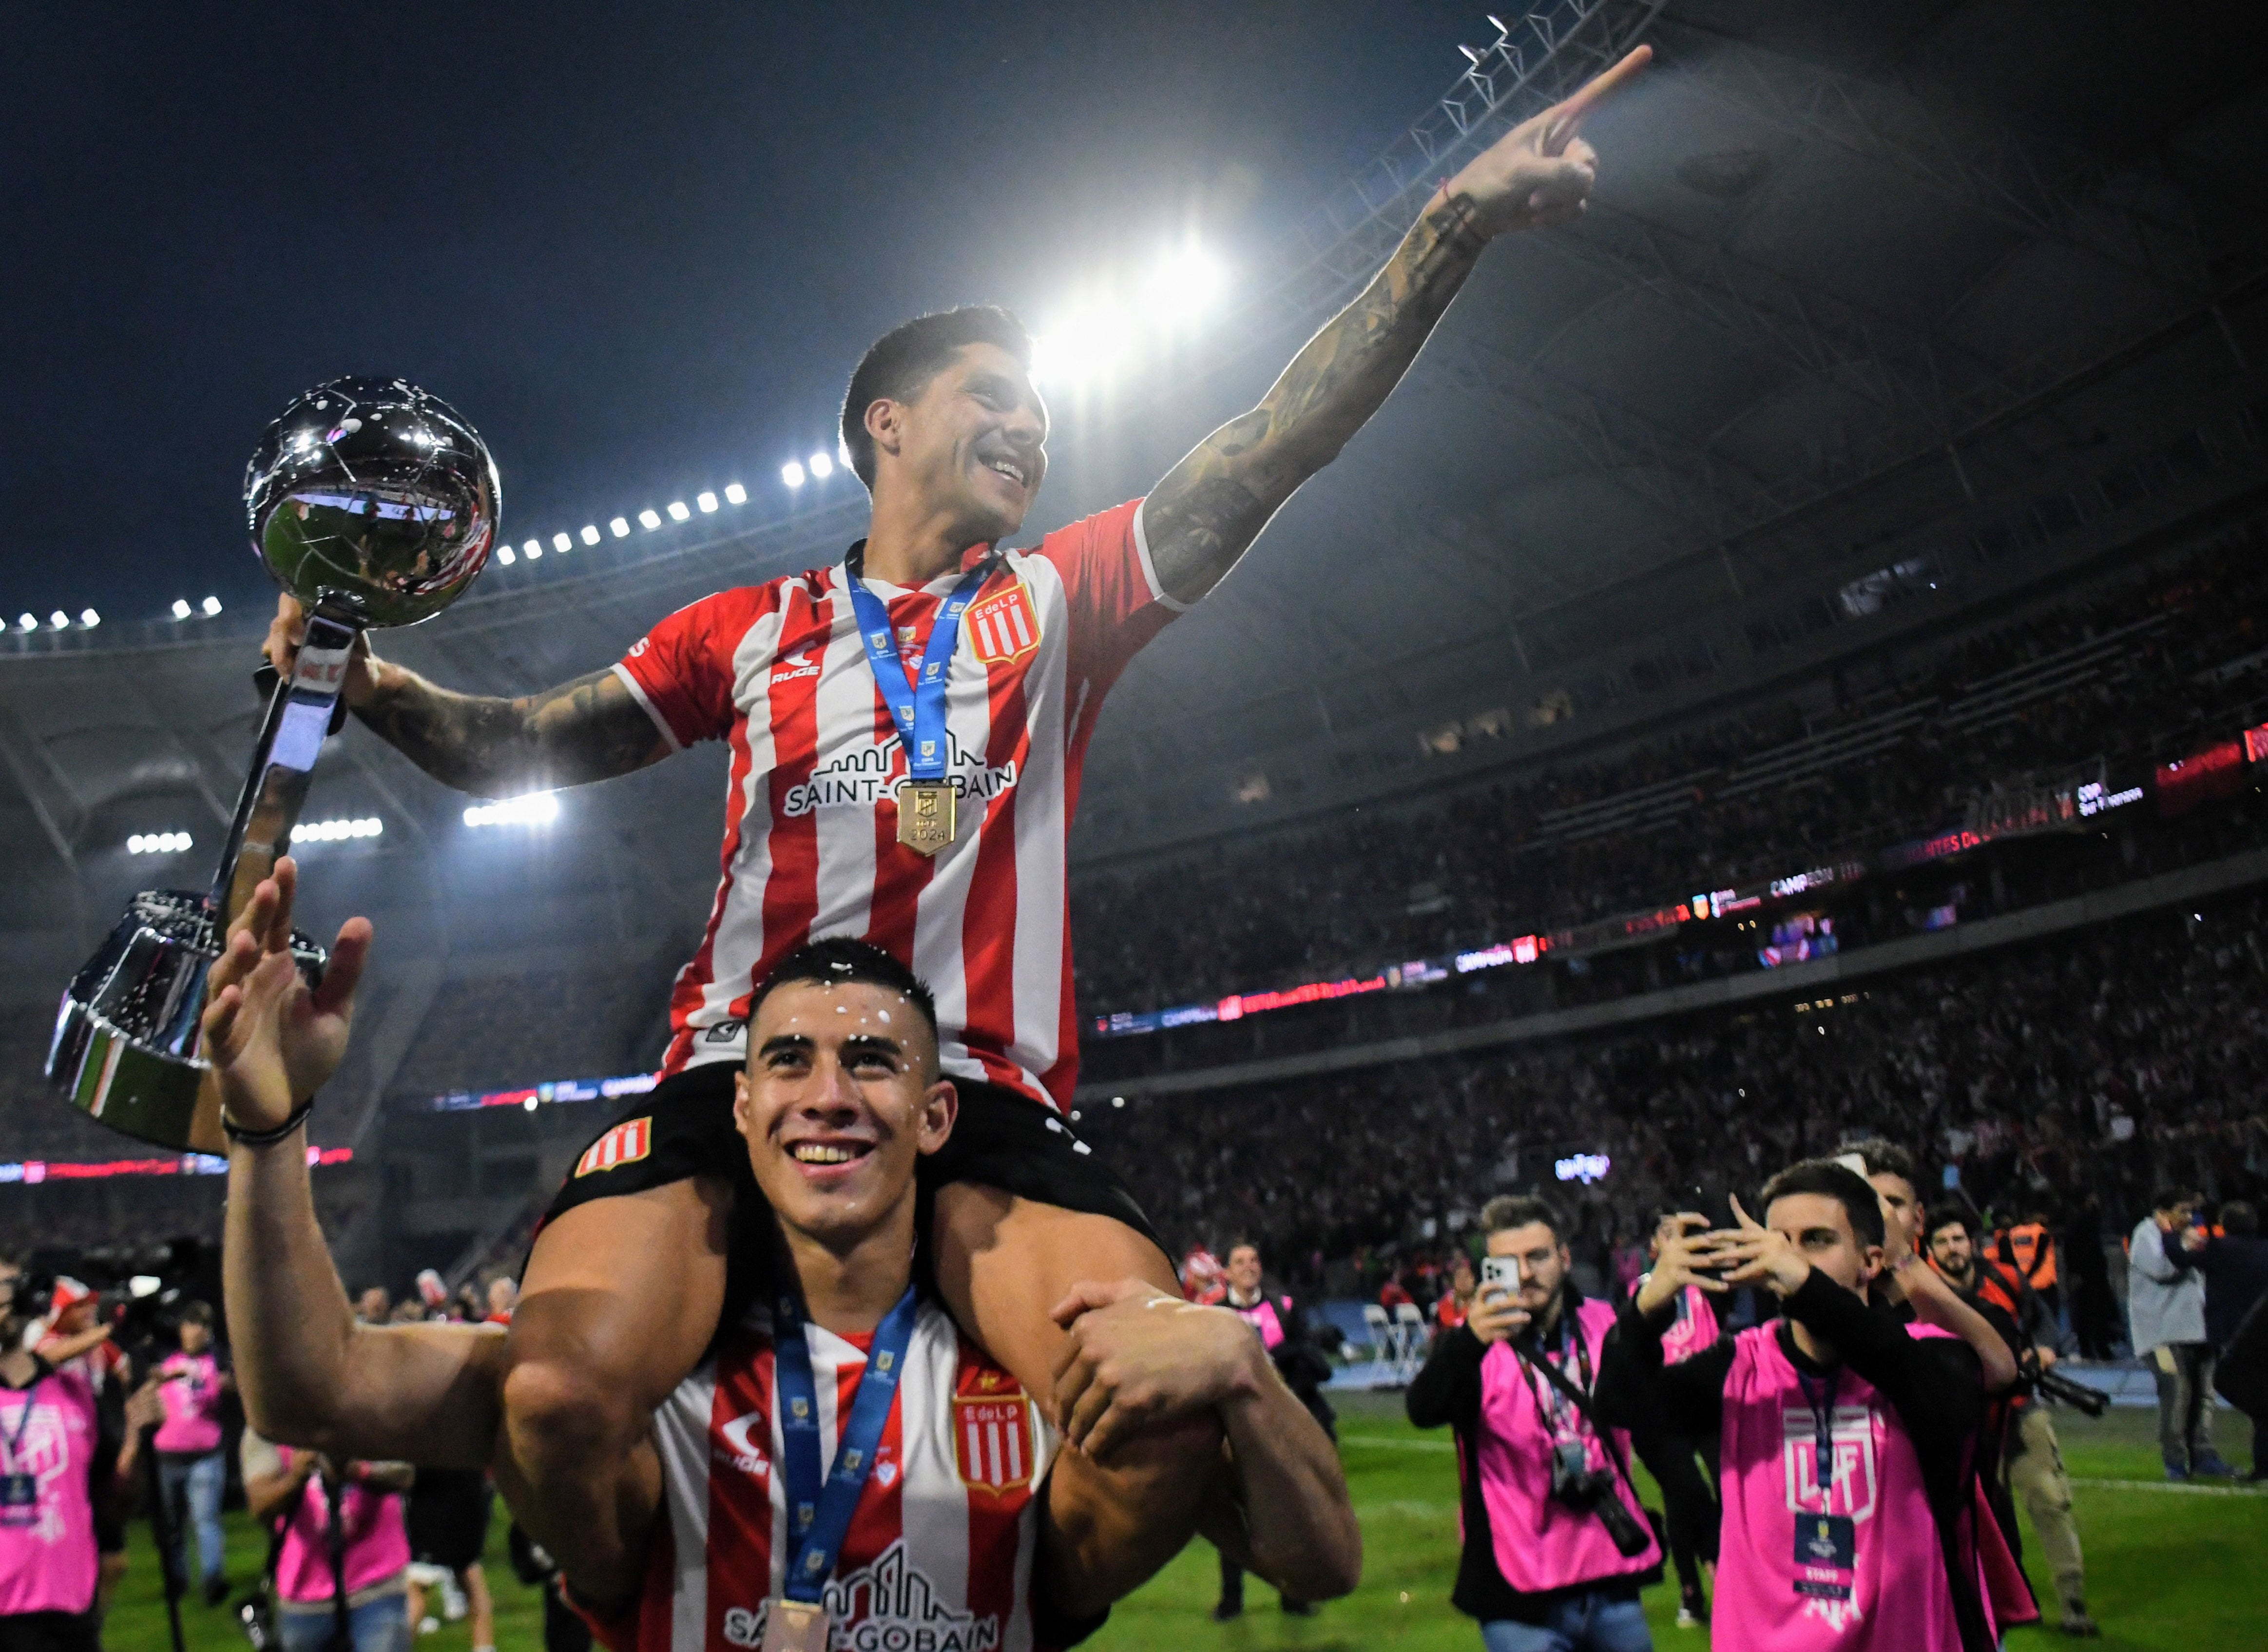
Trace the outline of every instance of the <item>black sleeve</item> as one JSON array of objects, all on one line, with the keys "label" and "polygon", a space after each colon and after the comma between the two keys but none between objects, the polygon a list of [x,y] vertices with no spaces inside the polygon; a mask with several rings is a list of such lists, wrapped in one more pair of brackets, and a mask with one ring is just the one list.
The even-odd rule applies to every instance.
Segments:
[{"label": "black sleeve", "polygon": [[1918,1451],[1926,1456],[1962,1447],[1980,1424],[1984,1412],[1981,1366],[1976,1353],[1956,1337],[1912,1337],[1896,1317],[1874,1312],[1860,1296],[1842,1287],[1815,1268],[1801,1287],[1786,1301],[1786,1313],[1831,1345],[1843,1361],[1877,1390],[1896,1408]]},{"label": "black sleeve", "polygon": [[1651,1318],[1638,1311],[1634,1296],[1624,1303],[1604,1346],[1594,1395],[1602,1418],[1610,1425],[1644,1434],[1665,1428],[1690,1436],[1713,1437],[1721,1430],[1722,1392],[1734,1353],[1734,1338],[1726,1334],[1709,1348],[1675,1366],[1664,1364],[1660,1337],[1674,1311],[1674,1304]]},{"label": "black sleeve", "polygon": [[1480,1369],[1486,1349],[1469,1325],[1462,1325],[1436,1339],[1425,1364],[1405,1393],[1405,1409],[1411,1424],[1423,1429],[1447,1424],[1468,1430],[1477,1424],[1480,1409]]}]

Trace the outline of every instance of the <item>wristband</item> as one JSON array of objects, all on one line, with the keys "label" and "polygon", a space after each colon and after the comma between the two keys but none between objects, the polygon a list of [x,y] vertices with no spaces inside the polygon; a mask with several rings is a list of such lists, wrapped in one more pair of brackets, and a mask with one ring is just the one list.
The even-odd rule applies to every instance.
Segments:
[{"label": "wristband", "polygon": [[251,1131],[241,1128],[230,1119],[225,1109],[221,1112],[221,1123],[225,1134],[232,1143],[252,1147],[263,1147],[277,1144],[298,1130],[306,1124],[313,1106],[313,1098],[310,1097],[300,1104],[279,1125],[268,1131]]}]

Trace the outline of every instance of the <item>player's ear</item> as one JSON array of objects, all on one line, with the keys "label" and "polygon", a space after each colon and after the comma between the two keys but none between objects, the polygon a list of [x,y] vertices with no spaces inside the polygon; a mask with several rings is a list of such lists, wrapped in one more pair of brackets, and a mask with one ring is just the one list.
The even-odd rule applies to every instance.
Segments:
[{"label": "player's ear", "polygon": [[1860,1281],[1862,1285],[1872,1280],[1882,1272],[1885,1265],[1886,1249],[1882,1244],[1868,1244],[1862,1247]]},{"label": "player's ear", "polygon": [[902,451],[904,430],[905,405],[893,399],[878,398],[868,405],[862,421],[878,454],[886,451],[895,456]]},{"label": "player's ear", "polygon": [[747,1071],[745,1066],[735,1071],[733,1115],[736,1129],[745,1137],[748,1131],[748,1111],[750,1097],[750,1083]]},{"label": "player's ear", "polygon": [[958,1092],[951,1080],[941,1078],[930,1085],[923,1096],[918,1123],[917,1151],[924,1155],[939,1152],[948,1139],[958,1117]]}]

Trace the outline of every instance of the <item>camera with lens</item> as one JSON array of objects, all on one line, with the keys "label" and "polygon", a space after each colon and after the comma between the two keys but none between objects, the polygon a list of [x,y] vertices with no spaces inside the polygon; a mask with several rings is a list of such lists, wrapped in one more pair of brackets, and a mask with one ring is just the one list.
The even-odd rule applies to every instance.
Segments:
[{"label": "camera with lens", "polygon": [[1616,1476],[1611,1470],[1589,1466],[1587,1446],[1580,1439],[1559,1442],[1554,1448],[1551,1466],[1550,1497],[1572,1510],[1593,1514],[1603,1523],[1620,1553],[1631,1559],[1646,1552],[1652,1538],[1616,1491]]},{"label": "camera with lens", "polygon": [[2071,1405],[2090,1418],[2100,1418],[2110,1407],[2110,1398],[2101,1390],[2073,1380],[2051,1368],[2042,1368],[2036,1350],[2026,1349],[2019,1358],[2020,1380],[2039,1396]]}]

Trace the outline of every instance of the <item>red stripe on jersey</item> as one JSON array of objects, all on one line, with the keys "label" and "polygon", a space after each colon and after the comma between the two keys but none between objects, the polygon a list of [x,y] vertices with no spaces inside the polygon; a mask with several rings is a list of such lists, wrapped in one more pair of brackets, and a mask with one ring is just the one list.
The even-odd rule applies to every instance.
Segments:
[{"label": "red stripe on jersey", "polygon": [[[1015,833],[1018,788],[1004,787],[984,806],[961,940],[966,997],[964,1039],[992,1082],[1023,1088],[1021,1071],[993,1052],[1015,1046],[1014,938],[1019,893]],[[990,668],[988,675],[990,731],[984,761],[988,770],[1012,761],[1028,768],[1023,671],[1012,665]]]},{"label": "red stripe on jersey", "polygon": [[[1003,1552],[1013,1553],[1017,1540],[1016,1527],[1030,1495],[1029,1486],[1011,1497],[965,1481],[969,1552],[972,1556]],[[968,1604],[980,1622],[990,1617],[1009,1622],[1016,1604],[1013,1568],[970,1567]],[[980,1352],[963,1343],[956,1366],[955,1395],[1018,1396],[1022,1392],[1013,1378],[992,1367]],[[1031,1464],[1026,1463],[1020,1477],[1007,1476],[1003,1464],[1002,1484],[1030,1477]],[[953,1407],[957,1423],[963,1407]],[[968,1461],[976,1460],[972,1449]]]},{"label": "red stripe on jersey", "polygon": [[[850,1572],[871,1562],[906,1533],[904,1408],[902,1398],[895,1398],[875,1453],[874,1466],[863,1490],[838,1556],[837,1575]],[[840,1429],[846,1421],[865,1369],[861,1365],[847,1365],[838,1372],[836,1427],[839,1450]],[[871,1350],[872,1334],[843,1339],[864,1351]]]},{"label": "red stripe on jersey", "polygon": [[[674,1537],[669,1519],[658,1518],[647,1551],[644,1582],[637,1607],[636,1652],[672,1652],[674,1621]],[[600,1626],[588,1613],[578,1613],[595,1632]],[[599,1638],[601,1645],[615,1646],[610,1636]],[[543,1587],[555,1590],[560,1586],[556,1579]]]},{"label": "red stripe on jersey", "polygon": [[[716,1383],[709,1430],[709,1505],[707,1535],[707,1645],[725,1646],[724,1613],[737,1603],[762,1601],[770,1591],[774,1514],[771,1479],[774,1355],[769,1342],[741,1333],[729,1339],[716,1362]],[[756,1451],[744,1454],[737,1448],[745,1442]],[[759,1452],[762,1461],[754,1468],[747,1464]]]}]

